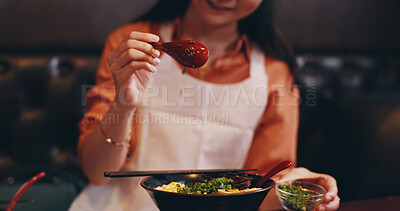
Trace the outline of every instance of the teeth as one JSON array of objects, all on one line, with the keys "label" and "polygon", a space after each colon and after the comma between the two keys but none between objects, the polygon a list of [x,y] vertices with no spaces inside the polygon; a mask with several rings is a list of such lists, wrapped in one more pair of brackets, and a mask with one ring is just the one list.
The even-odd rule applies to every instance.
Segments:
[{"label": "teeth", "polygon": [[216,5],[214,5],[215,7],[219,9],[224,9]]},{"label": "teeth", "polygon": [[224,8],[222,8],[212,2],[213,1],[207,0],[213,7],[217,9],[224,10]]}]

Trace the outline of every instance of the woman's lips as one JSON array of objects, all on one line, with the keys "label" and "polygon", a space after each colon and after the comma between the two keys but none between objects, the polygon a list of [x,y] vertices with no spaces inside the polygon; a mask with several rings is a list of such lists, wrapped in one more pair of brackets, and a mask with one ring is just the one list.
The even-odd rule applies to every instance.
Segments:
[{"label": "woman's lips", "polygon": [[221,5],[215,3],[210,0],[206,0],[209,5],[216,10],[221,11],[229,11],[233,10],[233,8],[225,7]]}]

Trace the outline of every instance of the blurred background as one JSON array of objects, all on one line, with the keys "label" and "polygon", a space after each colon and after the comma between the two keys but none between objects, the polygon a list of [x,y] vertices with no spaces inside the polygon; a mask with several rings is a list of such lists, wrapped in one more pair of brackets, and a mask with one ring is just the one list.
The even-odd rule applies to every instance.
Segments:
[{"label": "blurred background", "polygon": [[[273,16],[295,50],[300,69],[301,109],[298,155],[298,165],[307,167],[314,171],[332,174],[337,180],[342,201],[373,198],[400,195],[400,169],[398,165],[400,157],[400,16],[398,10],[400,5],[397,0],[266,0],[271,5]],[[68,196],[63,202],[66,208],[87,181],[76,162],[76,146],[79,133],[77,125],[85,110],[85,93],[95,82],[95,73],[103,45],[108,34],[113,30],[147,11],[157,0],[140,1],[136,0],[71,0],[67,1],[53,0],[32,1],[14,0],[0,0],[0,172],[0,199],[11,197],[18,186],[40,168],[49,172],[44,188],[62,187],[58,194]]]}]

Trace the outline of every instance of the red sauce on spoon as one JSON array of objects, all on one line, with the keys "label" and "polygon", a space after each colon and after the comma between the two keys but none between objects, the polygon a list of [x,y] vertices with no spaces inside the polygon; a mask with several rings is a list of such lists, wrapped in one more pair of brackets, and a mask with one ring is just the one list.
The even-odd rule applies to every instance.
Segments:
[{"label": "red sauce on spoon", "polygon": [[207,47],[199,42],[191,40],[183,40],[185,41],[163,42],[159,42],[151,43],[155,49],[160,50],[165,52],[172,57],[182,65],[188,67],[195,69],[204,65],[208,61],[209,53]]}]

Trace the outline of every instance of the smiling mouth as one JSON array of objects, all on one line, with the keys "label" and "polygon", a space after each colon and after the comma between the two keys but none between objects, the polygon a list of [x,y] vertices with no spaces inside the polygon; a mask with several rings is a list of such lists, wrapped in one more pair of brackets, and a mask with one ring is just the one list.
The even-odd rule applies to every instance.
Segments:
[{"label": "smiling mouth", "polygon": [[214,3],[210,0],[206,0],[211,7],[217,10],[224,11],[230,11],[234,9],[230,8],[223,7]]}]

